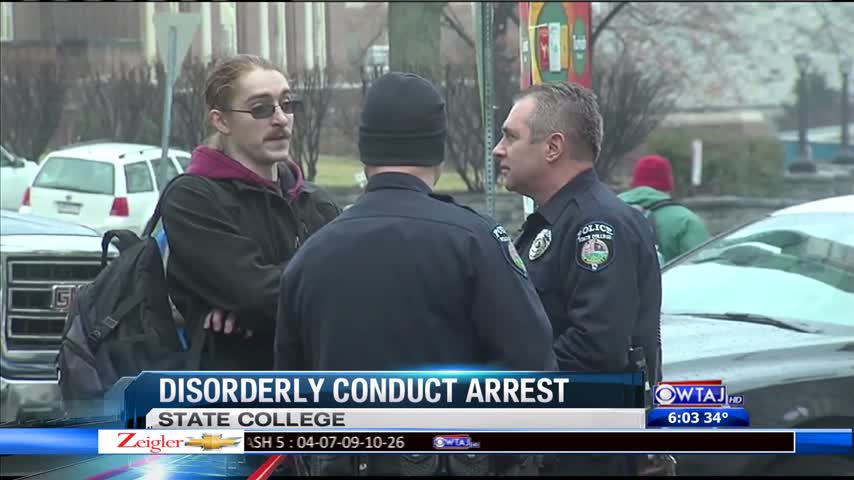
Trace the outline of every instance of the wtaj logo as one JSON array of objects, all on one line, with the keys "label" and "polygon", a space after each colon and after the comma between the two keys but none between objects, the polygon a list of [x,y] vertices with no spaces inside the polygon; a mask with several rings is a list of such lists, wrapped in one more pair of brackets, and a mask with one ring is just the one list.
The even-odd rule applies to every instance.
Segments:
[{"label": "wtaj logo", "polygon": [[474,442],[469,435],[458,434],[460,435],[443,435],[434,437],[433,442],[434,448],[438,450],[463,450],[480,448],[480,442]]},{"label": "wtaj logo", "polygon": [[691,407],[714,406],[742,406],[745,398],[741,395],[728,395],[726,386],[719,380],[709,381],[660,382],[655,385],[653,395],[655,405],[663,407]]},{"label": "wtaj logo", "polygon": [[241,443],[243,431],[200,432],[196,430],[170,430],[99,430],[99,454],[174,454],[201,453],[220,453],[237,454],[244,453]]}]

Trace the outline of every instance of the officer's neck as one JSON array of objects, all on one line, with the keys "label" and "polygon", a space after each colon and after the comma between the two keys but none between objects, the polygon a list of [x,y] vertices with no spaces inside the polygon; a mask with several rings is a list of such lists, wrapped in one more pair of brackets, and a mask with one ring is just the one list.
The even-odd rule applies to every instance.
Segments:
[{"label": "officer's neck", "polygon": [[418,178],[433,189],[438,181],[441,170],[437,167],[398,166],[366,166],[365,171],[366,177],[370,178],[375,175],[383,173],[399,173],[411,175]]},{"label": "officer's neck", "polygon": [[581,162],[569,160],[554,165],[550,172],[543,179],[543,183],[542,188],[530,196],[540,205],[544,205],[569,183],[577,177],[593,168],[592,162]]}]

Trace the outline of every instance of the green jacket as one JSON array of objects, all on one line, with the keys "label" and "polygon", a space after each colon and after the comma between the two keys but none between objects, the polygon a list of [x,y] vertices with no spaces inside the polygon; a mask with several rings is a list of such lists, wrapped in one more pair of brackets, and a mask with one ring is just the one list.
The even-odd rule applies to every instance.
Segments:
[{"label": "green jacket", "polygon": [[[665,263],[707,240],[710,236],[701,218],[686,207],[679,205],[670,205],[658,208],[650,214],[654,221],[659,244],[659,249]],[[649,187],[643,186],[624,192],[618,196],[630,205],[644,209],[660,201],[670,199],[670,195]]]}]

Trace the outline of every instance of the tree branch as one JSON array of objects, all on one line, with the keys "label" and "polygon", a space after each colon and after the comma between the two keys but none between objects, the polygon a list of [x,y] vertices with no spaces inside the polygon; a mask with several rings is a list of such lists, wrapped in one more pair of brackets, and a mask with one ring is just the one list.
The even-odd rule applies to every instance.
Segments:
[{"label": "tree branch", "polygon": [[468,34],[455,15],[452,10],[448,14],[448,9],[451,8],[449,4],[446,4],[442,12],[442,19],[446,25],[464,41],[468,47],[475,49],[475,42]]},{"label": "tree branch", "polygon": [[608,25],[617,14],[625,7],[630,4],[627,2],[621,2],[609,12],[606,16],[596,27],[593,32],[591,39],[591,50],[595,45],[598,38],[601,33]]}]

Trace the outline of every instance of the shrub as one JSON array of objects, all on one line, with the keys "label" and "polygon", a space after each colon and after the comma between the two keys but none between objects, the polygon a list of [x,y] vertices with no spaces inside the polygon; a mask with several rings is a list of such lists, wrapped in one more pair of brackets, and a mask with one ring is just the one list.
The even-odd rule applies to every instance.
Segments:
[{"label": "shrub", "polygon": [[[648,150],[669,159],[673,167],[677,195],[684,196],[690,194],[731,195],[762,197],[775,195],[780,192],[784,170],[784,152],[782,144],[776,138],[765,136],[749,136],[742,133],[716,130],[692,129],[660,129],[652,134],[647,141]],[[703,141],[702,184],[698,187],[691,186],[692,142],[695,138]]]}]

